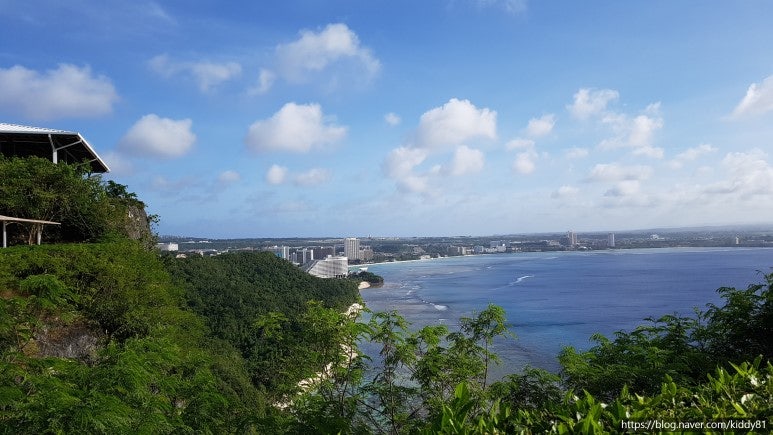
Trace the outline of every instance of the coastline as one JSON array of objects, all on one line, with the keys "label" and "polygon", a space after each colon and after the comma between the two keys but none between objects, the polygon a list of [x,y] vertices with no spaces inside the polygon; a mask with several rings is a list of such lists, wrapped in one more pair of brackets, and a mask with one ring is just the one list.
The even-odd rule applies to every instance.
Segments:
[{"label": "coastline", "polygon": [[[323,371],[316,373],[312,376],[301,380],[297,384],[300,390],[295,397],[302,395],[318,385],[322,381],[331,376],[332,372],[332,363],[328,363],[325,367]],[[349,319],[353,321],[358,317],[360,312],[365,308],[363,304],[356,302],[349,306],[344,313]],[[340,344],[342,353],[350,362],[359,351],[356,347],[342,343]],[[283,410],[291,406],[295,398],[273,404],[278,409]],[[369,288],[370,284],[363,280],[358,286],[358,290]]]}]

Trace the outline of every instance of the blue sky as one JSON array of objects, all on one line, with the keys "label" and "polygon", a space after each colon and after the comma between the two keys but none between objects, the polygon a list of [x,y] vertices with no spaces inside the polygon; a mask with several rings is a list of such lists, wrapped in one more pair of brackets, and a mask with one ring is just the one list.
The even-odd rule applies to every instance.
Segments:
[{"label": "blue sky", "polygon": [[159,233],[207,237],[382,236],[478,235],[555,231],[614,231],[640,228],[770,222],[773,212],[773,3],[767,1],[715,2],[666,0],[650,2],[493,0],[214,2],[114,1],[0,1],[0,122],[73,130],[84,135],[113,169],[107,177],[130,187],[161,217]]}]

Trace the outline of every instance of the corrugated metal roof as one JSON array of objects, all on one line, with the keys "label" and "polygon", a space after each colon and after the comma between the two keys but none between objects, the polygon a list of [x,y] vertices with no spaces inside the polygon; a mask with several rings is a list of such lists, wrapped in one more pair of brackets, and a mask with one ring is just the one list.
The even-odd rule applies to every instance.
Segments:
[{"label": "corrugated metal roof", "polygon": [[69,131],[59,130],[37,127],[5,123],[0,123],[0,133],[11,133],[54,134],[68,134],[77,135],[78,133]]},{"label": "corrugated metal roof", "polygon": [[56,143],[62,148],[56,147],[60,150],[65,149],[81,143],[83,151],[78,152],[88,154],[92,169],[96,172],[109,172],[110,169],[84,137],[76,132],[61,130],[5,123],[0,123],[0,135],[6,135],[6,137],[14,137],[14,135],[25,135],[29,137],[36,135],[41,135],[50,136],[51,140],[55,142],[68,141],[65,143]]}]

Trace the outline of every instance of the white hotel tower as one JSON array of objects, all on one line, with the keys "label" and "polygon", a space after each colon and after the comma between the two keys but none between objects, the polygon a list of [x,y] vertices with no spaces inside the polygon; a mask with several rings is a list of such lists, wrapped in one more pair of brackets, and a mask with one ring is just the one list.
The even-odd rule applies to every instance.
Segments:
[{"label": "white hotel tower", "polygon": [[355,238],[345,238],[344,243],[344,256],[348,258],[349,261],[355,260],[359,260],[360,250],[360,246],[359,239]]}]

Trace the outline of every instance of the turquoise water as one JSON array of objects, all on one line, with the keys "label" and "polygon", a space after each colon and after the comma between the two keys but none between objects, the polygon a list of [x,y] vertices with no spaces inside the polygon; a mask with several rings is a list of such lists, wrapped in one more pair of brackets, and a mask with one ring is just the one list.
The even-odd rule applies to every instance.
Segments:
[{"label": "turquoise water", "polygon": [[555,371],[559,368],[556,357],[564,345],[586,350],[590,346],[589,337],[598,332],[611,337],[615,331],[633,329],[646,318],[676,313],[689,316],[695,307],[703,309],[707,303],[721,303],[716,289],[723,286],[746,288],[749,284],[763,282],[763,274],[773,271],[773,249],[729,249],[671,248],[583,252],[522,253],[472,256],[372,265],[369,270],[386,278],[383,288],[362,290],[361,295],[372,311],[396,310],[417,328],[430,324],[445,324],[455,329],[461,316],[471,316],[493,303],[502,306],[507,314],[509,328],[518,338],[498,341],[494,349],[504,360],[498,371],[502,374],[516,371],[527,364]]}]

